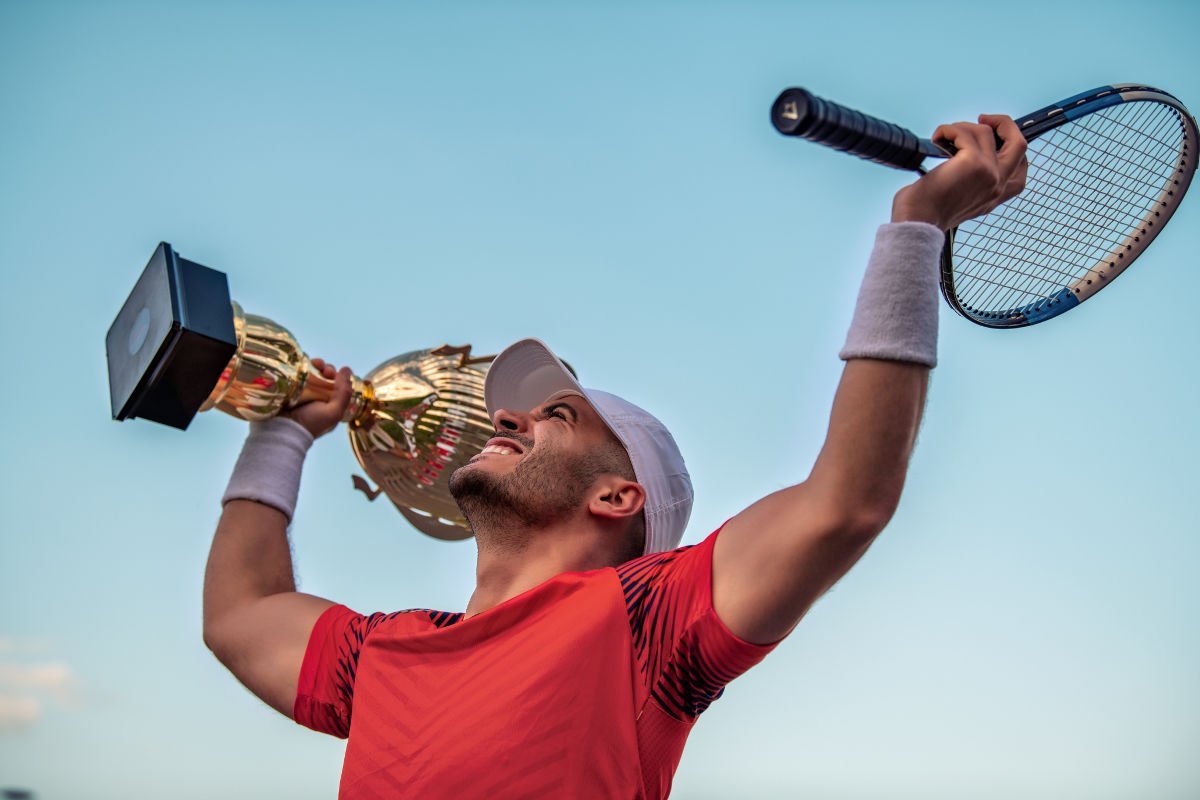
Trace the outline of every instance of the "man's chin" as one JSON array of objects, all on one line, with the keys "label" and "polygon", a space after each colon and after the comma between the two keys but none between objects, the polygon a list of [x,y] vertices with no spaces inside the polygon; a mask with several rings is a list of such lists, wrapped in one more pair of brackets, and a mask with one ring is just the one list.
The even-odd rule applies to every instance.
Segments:
[{"label": "man's chin", "polygon": [[459,508],[478,535],[480,530],[492,527],[509,518],[514,511],[512,498],[505,488],[504,476],[482,467],[477,461],[458,468],[450,477],[449,490]]},{"label": "man's chin", "polygon": [[488,494],[494,489],[498,476],[494,475],[481,464],[481,460],[476,460],[468,463],[458,468],[451,474],[448,484],[451,496],[461,504],[461,499],[465,497],[474,497]]},{"label": "man's chin", "polygon": [[467,484],[471,482],[475,479],[473,475],[475,465],[470,462],[459,467],[451,473],[448,482],[448,486],[451,496],[457,500],[459,494],[463,492]]}]

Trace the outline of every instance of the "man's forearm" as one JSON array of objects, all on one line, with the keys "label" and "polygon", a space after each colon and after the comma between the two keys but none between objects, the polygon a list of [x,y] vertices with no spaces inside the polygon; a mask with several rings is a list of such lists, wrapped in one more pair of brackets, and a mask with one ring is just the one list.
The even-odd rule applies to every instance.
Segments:
[{"label": "man's forearm", "polygon": [[273,419],[263,423],[256,423],[246,441],[223,499],[224,507],[210,553],[204,585],[204,611],[206,635],[210,635],[214,626],[230,612],[245,604],[273,594],[296,591],[287,528],[296,503],[303,460],[313,440],[312,434],[290,419]]},{"label": "man's forearm", "polygon": [[836,507],[845,509],[866,527],[878,532],[890,518],[898,503],[923,411],[930,369],[921,364],[869,359],[852,359],[846,364],[834,401],[827,438],[808,483]]},{"label": "man's forearm", "polygon": [[273,594],[295,591],[294,572],[286,529],[287,519],[279,510],[257,502],[245,500],[233,500],[226,504],[218,525],[210,552],[205,574],[203,605],[206,632],[210,632],[223,616],[241,605]]}]

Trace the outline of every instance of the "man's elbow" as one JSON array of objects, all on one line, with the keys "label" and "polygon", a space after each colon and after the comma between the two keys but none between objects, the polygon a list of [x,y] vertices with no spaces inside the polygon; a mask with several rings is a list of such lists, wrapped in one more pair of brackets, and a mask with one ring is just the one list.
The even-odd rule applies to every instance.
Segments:
[{"label": "man's elbow", "polygon": [[220,652],[223,648],[223,643],[216,628],[205,620],[202,630],[202,640],[207,649],[220,659]]},{"label": "man's elbow", "polygon": [[204,645],[223,664],[228,665],[233,648],[233,640],[231,636],[230,627],[227,621],[222,622],[206,614],[202,628],[202,637]]},{"label": "man's elbow", "polygon": [[898,506],[899,498],[898,493],[895,497],[881,498],[871,501],[852,504],[833,517],[833,522],[830,528],[833,535],[863,544],[870,544],[888,525]]},{"label": "man's elbow", "polygon": [[849,516],[843,524],[845,525],[844,535],[853,540],[867,542],[873,541],[885,528],[890,521],[894,510],[882,509],[864,509]]}]

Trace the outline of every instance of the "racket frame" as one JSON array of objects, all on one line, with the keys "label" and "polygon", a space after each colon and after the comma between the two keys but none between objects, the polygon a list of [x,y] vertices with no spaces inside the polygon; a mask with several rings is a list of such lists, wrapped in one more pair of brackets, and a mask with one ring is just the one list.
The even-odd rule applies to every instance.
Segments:
[{"label": "racket frame", "polygon": [[1032,141],[1071,121],[1108,107],[1133,102],[1155,102],[1173,107],[1179,113],[1183,131],[1183,141],[1174,168],[1174,179],[1163,188],[1151,207],[1154,215],[1148,216],[1123,240],[1077,279],[1049,297],[1001,312],[980,312],[963,305],[957,298],[953,261],[953,250],[957,228],[948,231],[941,261],[941,287],[944,298],[955,311],[969,320],[984,327],[998,329],[1025,327],[1051,319],[1078,305],[1104,288],[1140,256],[1171,218],[1190,185],[1196,167],[1197,121],[1176,97],[1153,87],[1137,84],[1117,84],[1095,88],[1028,114],[1015,121],[1028,141]]},{"label": "racket frame", "polygon": [[[1190,184],[1195,171],[1198,141],[1196,120],[1176,97],[1155,87],[1131,83],[1097,87],[1023,116],[1015,121],[1028,141],[1033,141],[1071,121],[1109,107],[1127,103],[1153,102],[1174,108],[1184,131],[1182,144],[1173,169],[1173,177],[1152,203],[1146,217],[1120,242],[1077,279],[1052,294],[1017,307],[994,311],[972,309],[957,298],[953,253],[958,228],[948,231],[941,263],[941,292],[954,311],[975,323],[988,328],[1018,328],[1046,321],[1080,304],[1107,285],[1141,255],[1173,215]],[[801,138],[888,166],[925,175],[928,158],[952,158],[954,147],[917,136],[908,129],[818,97],[796,86],[781,93],[770,109],[772,124],[782,135]]]}]

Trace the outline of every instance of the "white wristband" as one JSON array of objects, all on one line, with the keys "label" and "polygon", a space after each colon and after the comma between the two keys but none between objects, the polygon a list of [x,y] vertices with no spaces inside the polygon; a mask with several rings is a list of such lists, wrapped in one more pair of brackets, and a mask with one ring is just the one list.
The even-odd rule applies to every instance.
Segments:
[{"label": "white wristband", "polygon": [[841,359],[870,358],[911,362],[935,367],[937,359],[938,293],[940,258],[944,242],[944,233],[936,226],[922,222],[901,222],[882,225],[878,230],[874,248],[869,260],[844,348],[839,355]]},{"label": "white wristband", "polygon": [[290,523],[293,516],[298,496],[303,461],[314,440],[312,434],[300,424],[286,417],[275,417],[264,421],[251,423],[250,430],[222,500],[222,506],[232,500],[252,500],[275,508],[284,513]]}]

